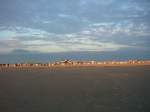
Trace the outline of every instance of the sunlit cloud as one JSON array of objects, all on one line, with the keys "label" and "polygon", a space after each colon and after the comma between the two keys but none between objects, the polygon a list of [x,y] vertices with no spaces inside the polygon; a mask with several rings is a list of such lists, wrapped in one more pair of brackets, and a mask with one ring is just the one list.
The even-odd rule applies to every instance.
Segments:
[{"label": "sunlit cloud", "polygon": [[[128,45],[122,45],[118,43],[106,42],[102,42],[99,40],[94,40],[94,37],[90,36],[92,32],[83,30],[83,31],[70,34],[57,34],[51,33],[37,29],[26,28],[16,27],[18,28],[14,28],[14,30],[3,30],[6,32],[12,32],[9,34],[14,34],[13,36],[8,34],[4,34],[10,39],[12,38],[17,40],[18,42],[21,49],[30,51],[47,52],[60,52],[85,51],[111,51],[119,49],[124,47],[128,47]],[[14,44],[14,42],[13,40],[9,40],[9,41],[5,39],[5,44],[8,44],[8,48],[11,47],[11,48],[9,51],[17,49],[18,45],[17,43]],[[17,46],[9,46],[11,45],[16,45]],[[29,38],[32,37],[32,39]]]}]

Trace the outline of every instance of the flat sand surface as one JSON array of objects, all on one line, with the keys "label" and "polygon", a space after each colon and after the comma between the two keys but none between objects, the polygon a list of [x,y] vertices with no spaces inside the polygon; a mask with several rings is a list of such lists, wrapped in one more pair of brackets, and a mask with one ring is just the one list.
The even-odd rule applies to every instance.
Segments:
[{"label": "flat sand surface", "polygon": [[150,66],[132,66],[128,67],[72,67],[36,68],[1,68],[0,71],[0,112],[150,112]]}]

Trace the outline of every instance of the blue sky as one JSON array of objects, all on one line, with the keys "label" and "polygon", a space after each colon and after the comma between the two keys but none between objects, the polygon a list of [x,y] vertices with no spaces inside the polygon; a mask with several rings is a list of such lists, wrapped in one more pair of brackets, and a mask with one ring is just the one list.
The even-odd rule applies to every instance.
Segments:
[{"label": "blue sky", "polygon": [[69,52],[83,52],[87,51],[102,52],[115,52],[119,50],[130,49],[138,51],[145,51],[145,53],[150,53],[150,0],[0,0],[0,54],[12,53],[17,50],[20,51],[35,52],[46,53]]}]

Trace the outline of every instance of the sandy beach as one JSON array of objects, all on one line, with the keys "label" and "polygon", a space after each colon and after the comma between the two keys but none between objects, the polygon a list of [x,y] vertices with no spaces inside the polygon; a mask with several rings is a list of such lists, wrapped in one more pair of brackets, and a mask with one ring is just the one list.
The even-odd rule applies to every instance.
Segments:
[{"label": "sandy beach", "polygon": [[150,87],[149,89],[150,81],[150,66],[136,66],[110,67],[64,67],[42,68],[21,68],[23,69],[17,68],[18,69],[12,68],[6,68],[0,69],[0,112],[148,112],[150,101]]}]

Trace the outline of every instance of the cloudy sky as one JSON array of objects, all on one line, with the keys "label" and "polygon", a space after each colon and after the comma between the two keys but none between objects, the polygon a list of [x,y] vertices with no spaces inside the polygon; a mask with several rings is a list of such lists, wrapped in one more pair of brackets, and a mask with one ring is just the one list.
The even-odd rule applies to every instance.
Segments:
[{"label": "cloudy sky", "polygon": [[150,53],[150,0],[0,0],[0,54],[12,53],[17,50],[19,51],[36,52],[44,53],[63,52],[82,52],[86,51],[103,52],[103,51],[110,52],[127,49],[126,50],[130,49],[138,51],[145,51],[146,53]]}]

